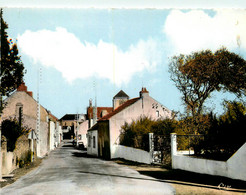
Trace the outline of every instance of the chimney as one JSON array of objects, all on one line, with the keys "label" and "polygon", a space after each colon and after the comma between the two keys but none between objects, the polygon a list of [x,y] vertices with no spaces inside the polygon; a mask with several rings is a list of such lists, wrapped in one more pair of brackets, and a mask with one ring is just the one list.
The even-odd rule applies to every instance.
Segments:
[{"label": "chimney", "polygon": [[27,87],[24,82],[17,88],[17,91],[24,91],[25,92],[32,97],[33,97],[33,93],[31,91],[27,91]]},{"label": "chimney", "polygon": [[91,109],[92,105],[92,99],[90,99],[89,102],[89,106]]},{"label": "chimney", "polygon": [[144,87],[141,88],[143,89],[139,92],[140,98],[149,96],[149,91],[146,91],[148,90]]},{"label": "chimney", "polygon": [[31,96],[32,98],[33,96],[33,92],[29,91],[27,91],[27,94]]},{"label": "chimney", "polygon": [[26,87],[24,81],[17,89],[17,91],[23,91],[27,92],[27,85]]}]

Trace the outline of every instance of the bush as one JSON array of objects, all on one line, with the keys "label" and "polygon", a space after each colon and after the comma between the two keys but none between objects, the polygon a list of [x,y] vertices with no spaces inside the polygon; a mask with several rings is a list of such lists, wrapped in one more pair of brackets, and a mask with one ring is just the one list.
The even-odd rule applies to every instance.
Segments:
[{"label": "bush", "polygon": [[155,121],[150,118],[146,117],[140,117],[138,120],[134,121],[133,120],[131,124],[126,123],[122,126],[120,138],[120,144],[131,147],[138,148],[148,151],[149,149],[149,133],[153,133],[156,135],[160,135],[169,137],[171,132],[175,132],[177,121],[169,119]]},{"label": "bush", "polygon": [[246,141],[246,109],[242,103],[237,102],[225,102],[225,113],[221,116],[217,118],[211,113],[209,116],[210,123],[210,127],[204,133],[205,135],[204,140],[199,143],[195,146],[196,148],[197,154],[201,155],[201,154],[207,158],[215,158],[219,160],[226,160],[236,152]]},{"label": "bush", "polygon": [[25,131],[19,124],[16,120],[4,120],[2,123],[2,134],[6,137],[7,141],[7,151],[13,151],[15,148],[15,144],[18,138],[19,137],[24,134]]},{"label": "bush", "polygon": [[32,156],[32,153],[30,149],[29,151],[22,155],[20,159],[17,159],[17,164],[19,164],[19,168],[23,168],[24,166],[29,164],[30,163],[32,159],[31,160]]}]

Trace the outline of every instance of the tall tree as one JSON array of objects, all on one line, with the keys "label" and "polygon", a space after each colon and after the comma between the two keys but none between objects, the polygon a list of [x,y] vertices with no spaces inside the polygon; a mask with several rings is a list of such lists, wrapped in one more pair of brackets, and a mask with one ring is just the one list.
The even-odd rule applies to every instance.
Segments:
[{"label": "tall tree", "polygon": [[214,91],[219,91],[222,89],[232,92],[239,96],[245,95],[246,83],[246,61],[235,53],[230,52],[226,49],[222,48],[213,53],[211,50],[206,50],[193,53],[189,55],[184,55],[174,56],[171,60],[169,67],[169,71],[171,74],[171,78],[174,82],[176,86],[182,94],[182,100],[186,105],[188,110],[190,110],[193,116],[197,116],[201,114],[203,107],[205,101],[209,98],[210,94]]},{"label": "tall tree", "polygon": [[0,48],[1,46],[0,72],[0,84],[1,82],[0,90],[1,100],[0,111],[1,113],[3,108],[2,103],[2,96],[7,96],[12,92],[23,82],[24,70],[24,66],[20,58],[18,51],[17,44],[12,41],[13,40],[8,37],[7,30],[8,26],[7,24],[2,17],[3,13],[2,8],[1,11],[0,15],[1,25],[1,41]]}]

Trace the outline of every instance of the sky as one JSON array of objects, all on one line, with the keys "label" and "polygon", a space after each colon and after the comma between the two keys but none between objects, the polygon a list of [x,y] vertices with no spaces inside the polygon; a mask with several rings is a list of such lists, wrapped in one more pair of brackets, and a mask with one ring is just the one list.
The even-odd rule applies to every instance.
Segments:
[{"label": "sky", "polygon": [[[97,106],[112,106],[112,97],[122,89],[132,98],[137,97],[142,87],[146,87],[152,97],[171,110],[183,112],[184,107],[181,101],[181,95],[171,80],[168,71],[168,65],[172,56],[181,54],[187,54],[204,49],[210,49],[214,51],[224,46],[231,51],[240,55],[246,59],[246,10],[226,8],[200,9],[196,8],[188,9],[175,8],[171,9],[164,8],[158,9],[142,8],[144,9],[106,8],[26,8],[11,7],[2,9],[4,19],[9,25],[8,34],[17,44],[21,58],[27,72],[23,78],[29,91],[33,91],[33,95],[36,100],[38,91],[41,105],[51,111],[56,117],[61,118],[64,114],[86,113],[86,108],[89,104],[89,99],[97,100]],[[221,103],[223,99],[234,98],[231,94],[214,93],[206,105],[215,112],[222,113]]]}]

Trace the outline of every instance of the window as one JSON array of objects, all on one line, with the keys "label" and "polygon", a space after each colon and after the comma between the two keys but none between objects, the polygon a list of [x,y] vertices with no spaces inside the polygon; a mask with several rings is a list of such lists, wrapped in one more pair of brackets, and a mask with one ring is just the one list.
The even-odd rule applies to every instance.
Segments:
[{"label": "window", "polygon": [[91,136],[89,134],[88,139],[88,147],[91,147]]},{"label": "window", "polygon": [[93,148],[96,148],[96,140],[94,135],[93,138]]},{"label": "window", "polygon": [[23,112],[23,104],[19,103],[17,103],[16,106],[16,118],[18,121],[20,126],[22,124]]},{"label": "window", "polygon": [[156,117],[159,117],[159,112],[160,111],[156,110]]}]

